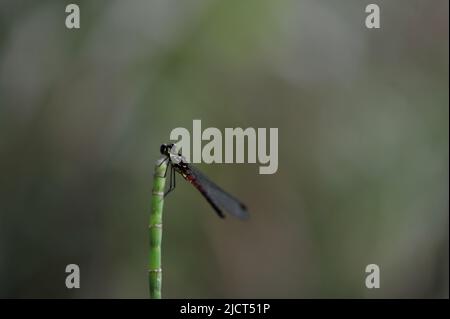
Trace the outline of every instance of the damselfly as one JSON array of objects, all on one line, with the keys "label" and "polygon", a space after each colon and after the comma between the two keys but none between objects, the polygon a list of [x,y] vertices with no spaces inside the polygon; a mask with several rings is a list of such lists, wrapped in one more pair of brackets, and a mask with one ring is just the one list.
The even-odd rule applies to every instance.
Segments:
[{"label": "damselfly", "polygon": [[175,178],[175,172],[181,174],[183,178],[193,185],[204,197],[222,219],[226,216],[222,213],[225,211],[234,216],[241,219],[246,219],[248,216],[247,207],[237,199],[220,188],[191,164],[186,161],[182,154],[177,152],[176,149],[175,144],[162,144],[160,148],[161,154],[167,157],[160,163],[168,162],[167,169],[170,169],[170,184],[169,189],[165,192],[164,197],[173,190],[174,190],[176,185]]}]

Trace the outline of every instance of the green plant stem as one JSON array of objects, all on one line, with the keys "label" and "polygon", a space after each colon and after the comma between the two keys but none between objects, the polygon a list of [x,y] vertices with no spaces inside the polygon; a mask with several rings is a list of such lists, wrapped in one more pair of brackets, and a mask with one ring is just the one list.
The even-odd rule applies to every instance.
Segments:
[{"label": "green plant stem", "polygon": [[161,267],[161,251],[162,229],[162,219],[164,199],[165,179],[166,181],[165,174],[167,166],[167,162],[161,163],[165,159],[161,159],[156,162],[155,166],[153,183],[152,198],[152,207],[149,224],[150,249],[149,258],[149,279],[150,299],[161,299],[162,268]]}]

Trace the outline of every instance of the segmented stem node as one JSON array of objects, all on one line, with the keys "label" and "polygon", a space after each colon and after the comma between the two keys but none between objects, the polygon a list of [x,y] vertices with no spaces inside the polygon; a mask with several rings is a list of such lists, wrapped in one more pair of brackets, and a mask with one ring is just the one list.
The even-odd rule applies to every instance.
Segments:
[{"label": "segmented stem node", "polygon": [[154,173],[152,194],[151,211],[149,225],[150,253],[149,251],[149,279],[150,299],[161,299],[162,268],[161,263],[162,220],[164,199],[165,179],[165,174],[167,167],[167,163],[163,158],[156,161]]}]

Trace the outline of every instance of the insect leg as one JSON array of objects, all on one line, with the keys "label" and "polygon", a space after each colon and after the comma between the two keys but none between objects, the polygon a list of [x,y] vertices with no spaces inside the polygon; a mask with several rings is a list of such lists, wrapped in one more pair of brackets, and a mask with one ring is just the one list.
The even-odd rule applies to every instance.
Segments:
[{"label": "insect leg", "polygon": [[168,169],[169,169],[169,165],[171,169],[172,167],[171,163],[169,160],[167,167],[166,165],[166,169],[163,177],[166,178]]},{"label": "insect leg", "polygon": [[164,163],[170,158],[168,157],[165,158],[165,159],[158,164],[158,168],[160,166]]},{"label": "insect leg", "polygon": [[171,164],[170,171],[170,175],[169,180],[170,178],[170,184],[169,189],[165,192],[164,197],[168,195],[175,187],[173,185],[173,175],[175,174],[173,166]]},{"label": "insect leg", "polygon": [[176,185],[176,175],[175,168],[173,168],[173,189],[175,189]]}]

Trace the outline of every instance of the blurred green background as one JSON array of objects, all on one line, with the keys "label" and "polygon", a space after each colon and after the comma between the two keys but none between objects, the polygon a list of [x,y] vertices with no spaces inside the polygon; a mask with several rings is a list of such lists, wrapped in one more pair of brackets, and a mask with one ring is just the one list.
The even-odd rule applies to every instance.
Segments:
[{"label": "blurred green background", "polygon": [[[267,0],[228,1],[198,0],[62,1],[0,0],[0,297],[123,298],[147,298],[148,222],[154,161],[159,157],[159,145],[168,141],[170,131],[177,126],[192,129],[192,119],[202,119],[202,127],[279,127],[279,169],[275,175],[258,175],[258,164],[199,164],[203,171],[250,206],[251,220],[219,219],[193,187],[178,178],[177,190],[167,198],[164,213],[163,256],[163,298],[375,298],[448,297],[449,267],[449,186],[448,0],[420,0],[376,1],[381,8],[381,30],[369,30],[364,26],[366,3],[358,0],[333,1]],[[81,6],[81,30],[65,29],[65,5],[73,1]],[[381,289],[365,288],[365,266],[374,262],[381,267]],[[81,289],[65,289],[66,264],[77,263],[81,269]]]}]

